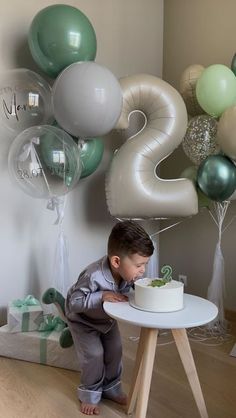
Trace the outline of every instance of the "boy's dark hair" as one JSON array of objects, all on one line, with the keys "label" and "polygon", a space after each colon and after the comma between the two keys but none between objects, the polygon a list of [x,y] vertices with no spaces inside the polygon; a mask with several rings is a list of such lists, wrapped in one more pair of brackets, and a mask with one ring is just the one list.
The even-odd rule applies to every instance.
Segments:
[{"label": "boy's dark hair", "polygon": [[132,254],[137,253],[142,256],[147,257],[151,256],[153,254],[154,248],[152,241],[147,233],[137,222],[133,221],[124,221],[122,222],[118,222],[113,228],[110,234],[108,241],[108,255],[110,256],[114,255],[123,256],[127,256]]}]

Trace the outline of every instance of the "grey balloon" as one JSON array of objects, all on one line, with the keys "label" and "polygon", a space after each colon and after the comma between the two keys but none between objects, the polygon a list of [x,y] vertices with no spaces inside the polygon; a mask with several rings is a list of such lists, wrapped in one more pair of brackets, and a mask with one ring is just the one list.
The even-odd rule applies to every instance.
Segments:
[{"label": "grey balloon", "polygon": [[116,126],[117,129],[127,129],[129,125],[129,116],[134,111],[141,111],[147,120],[143,129],[125,142],[115,154],[106,178],[106,196],[108,208],[112,216],[120,218],[147,219],[155,218],[182,217],[193,215],[198,212],[198,202],[196,190],[192,182],[188,179],[177,179],[169,180],[161,179],[156,173],[159,163],[170,155],[181,142],[185,133],[187,125],[187,114],[185,105],[181,96],[171,85],[157,77],[145,73],[122,78],[120,82],[123,93],[123,107],[121,116]]},{"label": "grey balloon", "polygon": [[110,70],[94,62],[77,62],[67,67],[57,78],[53,86],[52,97],[53,107],[55,118],[59,125],[66,131],[74,136],[83,138],[101,136],[106,134],[113,129],[116,124],[121,112],[122,106],[122,92],[119,82]]}]

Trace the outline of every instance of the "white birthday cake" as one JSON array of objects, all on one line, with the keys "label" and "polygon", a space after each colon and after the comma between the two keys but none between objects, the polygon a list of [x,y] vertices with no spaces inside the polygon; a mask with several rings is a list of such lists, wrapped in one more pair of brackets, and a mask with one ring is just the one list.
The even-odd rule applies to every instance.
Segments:
[{"label": "white birthday cake", "polygon": [[149,278],[144,278],[136,280],[135,285],[134,301],[136,307],[146,311],[155,312],[170,312],[177,311],[183,309],[183,299],[184,287],[183,283],[178,281],[172,280],[166,281],[160,278],[153,279]]}]

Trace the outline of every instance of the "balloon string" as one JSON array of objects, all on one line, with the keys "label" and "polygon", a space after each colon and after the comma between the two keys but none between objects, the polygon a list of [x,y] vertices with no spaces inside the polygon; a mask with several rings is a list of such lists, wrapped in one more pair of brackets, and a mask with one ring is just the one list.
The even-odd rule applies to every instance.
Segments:
[{"label": "balloon string", "polygon": [[[66,160],[64,157],[64,166],[63,181],[65,185],[66,183]],[[64,156],[66,156],[65,147],[65,143],[63,140],[63,152]]]},{"label": "balloon string", "polygon": [[154,236],[159,234],[171,228],[172,228],[177,225],[183,222],[185,220],[182,220],[177,222],[173,224],[172,224],[167,227],[160,230],[150,235],[151,238],[155,237]]},{"label": "balloon string", "polygon": [[54,223],[55,225],[59,225],[60,227],[61,232],[62,230],[62,222],[64,218],[65,206],[66,200],[65,196],[57,197],[54,196],[49,199],[47,205],[47,209],[56,211],[57,217],[56,221]]},{"label": "balloon string", "polygon": [[236,215],[232,218],[230,222],[226,225],[224,229],[222,231],[223,223],[227,212],[228,206],[229,208],[230,201],[226,201],[222,202],[218,202],[214,203],[214,210],[216,215],[215,217],[210,209],[208,209],[208,210],[212,218],[219,229],[219,240],[221,240],[221,236],[230,225],[233,221],[235,219]]},{"label": "balloon string", "polygon": [[236,215],[234,215],[230,222],[226,225],[222,232],[222,235],[224,233],[226,229],[230,226],[236,217]]},{"label": "balloon string", "polygon": [[35,148],[35,154],[37,161],[39,165],[42,170],[42,172],[44,179],[45,182],[49,193],[51,196],[51,192],[50,187],[48,182],[44,171],[39,157],[37,152]]}]

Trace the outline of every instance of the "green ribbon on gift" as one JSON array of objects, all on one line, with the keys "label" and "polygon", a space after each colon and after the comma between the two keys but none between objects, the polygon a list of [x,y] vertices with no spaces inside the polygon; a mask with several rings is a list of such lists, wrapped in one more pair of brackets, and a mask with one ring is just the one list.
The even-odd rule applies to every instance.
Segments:
[{"label": "green ribbon on gift", "polygon": [[54,331],[61,332],[66,326],[65,322],[58,316],[54,316],[51,314],[47,314],[49,315],[45,315],[43,320],[40,324],[38,330],[40,332],[42,332],[40,343],[40,363],[43,364],[47,364],[47,339],[52,332]]},{"label": "green ribbon on gift", "polygon": [[22,316],[22,322],[21,331],[23,332],[27,332],[29,328],[29,324],[30,314],[29,312],[25,312],[25,310],[27,311],[30,305],[31,306],[37,306],[37,305],[41,306],[39,300],[37,300],[34,296],[30,295],[28,295],[23,299],[17,299],[12,301],[11,306],[23,311]]},{"label": "green ribbon on gift", "polygon": [[40,305],[40,303],[35,297],[31,295],[28,295],[24,298],[26,299],[17,299],[13,301],[12,302],[12,306],[17,308],[24,307]]}]

